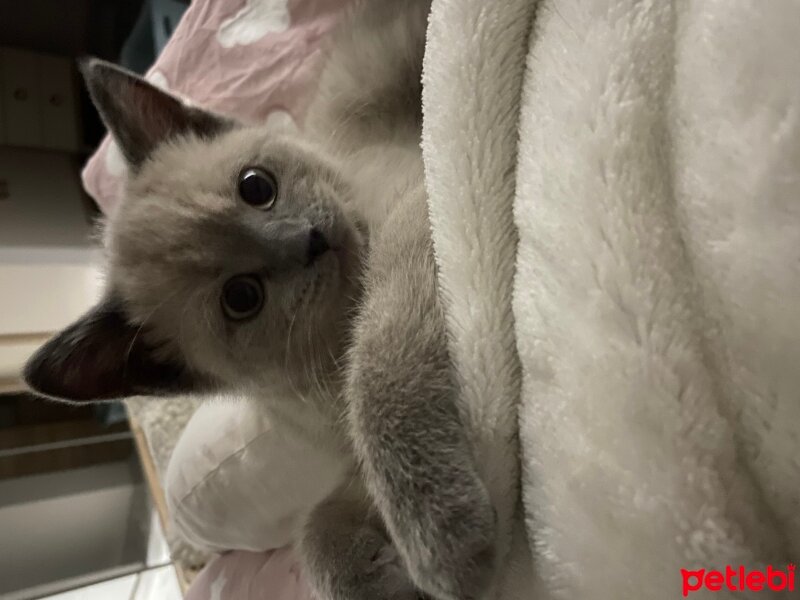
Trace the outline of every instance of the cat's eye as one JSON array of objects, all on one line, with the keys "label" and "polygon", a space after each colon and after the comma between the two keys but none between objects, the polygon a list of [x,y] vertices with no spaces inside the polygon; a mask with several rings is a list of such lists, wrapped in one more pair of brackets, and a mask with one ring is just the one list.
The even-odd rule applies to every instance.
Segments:
[{"label": "cat's eye", "polygon": [[243,201],[249,205],[265,210],[271,209],[277,198],[277,183],[273,175],[263,169],[256,167],[248,167],[241,171],[238,181],[238,194]]},{"label": "cat's eye", "polygon": [[259,313],[264,303],[264,291],[260,280],[252,275],[238,275],[230,279],[224,284],[221,297],[221,303],[223,311],[228,318],[235,321],[242,321],[253,317]]}]

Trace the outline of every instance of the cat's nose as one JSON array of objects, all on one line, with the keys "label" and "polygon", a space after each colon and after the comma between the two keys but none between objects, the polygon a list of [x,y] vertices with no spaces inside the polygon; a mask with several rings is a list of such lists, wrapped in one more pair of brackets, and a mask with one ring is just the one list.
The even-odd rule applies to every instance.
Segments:
[{"label": "cat's nose", "polygon": [[308,265],[312,264],[316,259],[330,249],[330,247],[323,233],[315,227],[310,230],[309,234],[308,257]]}]

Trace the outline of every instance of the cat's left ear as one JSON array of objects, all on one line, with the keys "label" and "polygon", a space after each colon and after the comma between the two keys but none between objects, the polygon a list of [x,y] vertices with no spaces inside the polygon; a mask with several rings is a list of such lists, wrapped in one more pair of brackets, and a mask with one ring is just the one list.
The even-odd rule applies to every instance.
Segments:
[{"label": "cat's left ear", "polygon": [[237,125],[234,120],[197,107],[189,106],[176,97],[160,89],[138,76],[115,65],[98,59],[91,58],[81,61],[80,65],[89,93],[103,121],[115,139],[128,163],[135,171],[159,145],[175,137],[192,133],[202,137],[212,137]]}]

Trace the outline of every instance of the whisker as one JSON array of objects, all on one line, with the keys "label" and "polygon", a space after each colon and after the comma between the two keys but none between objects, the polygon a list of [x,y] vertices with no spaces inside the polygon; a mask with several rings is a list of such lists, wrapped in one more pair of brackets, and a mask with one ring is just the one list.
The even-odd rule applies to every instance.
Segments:
[{"label": "whisker", "polygon": [[123,364],[123,372],[126,372],[130,358],[132,352],[135,344],[147,323],[160,308],[161,308],[179,292],[179,290],[175,290],[157,304],[147,315],[137,328],[127,348]]}]

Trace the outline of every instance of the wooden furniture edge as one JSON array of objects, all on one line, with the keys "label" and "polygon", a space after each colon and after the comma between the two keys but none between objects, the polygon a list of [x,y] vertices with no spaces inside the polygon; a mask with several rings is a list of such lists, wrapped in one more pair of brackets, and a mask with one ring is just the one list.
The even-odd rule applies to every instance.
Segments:
[{"label": "wooden furniture edge", "polygon": [[9,393],[21,393],[26,391],[27,387],[21,379],[13,377],[0,377],[0,394]]},{"label": "wooden furniture edge", "polygon": [[[157,470],[151,454],[148,443],[143,431],[129,411],[128,410],[129,421],[135,444],[142,466],[146,481],[158,513],[162,529],[166,534],[168,527],[168,512],[165,494],[159,479]],[[180,564],[173,563],[178,579],[182,594],[185,595],[188,589],[190,581],[185,570]]]}]

